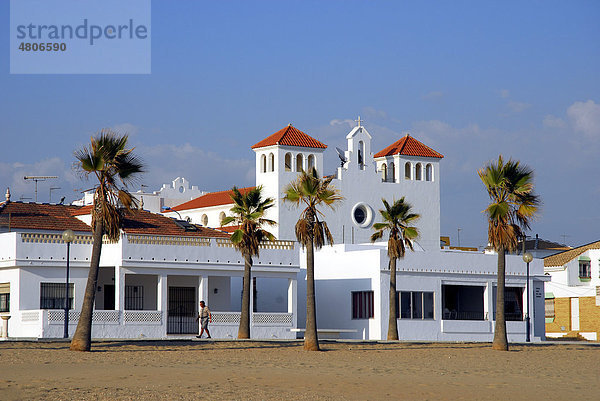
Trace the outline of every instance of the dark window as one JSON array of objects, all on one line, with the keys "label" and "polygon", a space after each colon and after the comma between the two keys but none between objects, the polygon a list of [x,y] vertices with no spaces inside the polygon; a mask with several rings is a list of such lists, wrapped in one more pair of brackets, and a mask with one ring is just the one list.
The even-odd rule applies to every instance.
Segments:
[{"label": "dark window", "polygon": [[361,207],[357,207],[354,212],[354,216],[356,223],[361,224],[365,221],[366,217],[366,215],[365,210]]},{"label": "dark window", "polygon": [[374,317],[374,291],[359,291],[357,292],[352,292],[352,319],[368,319]]},{"label": "dark window", "polygon": [[0,312],[9,312],[10,308],[10,283],[0,283]]},{"label": "dark window", "polygon": [[555,302],[554,298],[548,298],[546,299],[545,300],[545,318],[554,318],[555,316]]},{"label": "dark window", "polygon": [[[65,309],[65,283],[40,283],[40,309]],[[73,283],[69,283],[68,309],[73,309]]]},{"label": "dark window", "polygon": [[[524,287],[505,287],[505,321],[522,321],[524,317],[523,314],[523,299]],[[494,287],[493,292],[493,315],[494,321],[496,318],[496,309],[497,291],[497,287]]]},{"label": "dark window", "polygon": [[591,278],[591,262],[586,260],[580,260],[579,263],[579,278],[587,279]]},{"label": "dark window", "polygon": [[10,293],[0,293],[0,312],[9,312],[10,308]]},{"label": "dark window", "polygon": [[484,293],[485,287],[481,286],[453,285],[442,285],[442,319],[447,320],[484,320]]},{"label": "dark window", "polygon": [[407,291],[402,291],[398,293],[399,295],[399,307],[397,312],[401,319],[433,319],[434,315],[433,292]]},{"label": "dark window", "polygon": [[143,310],[144,298],[144,286],[125,286],[125,310]]}]

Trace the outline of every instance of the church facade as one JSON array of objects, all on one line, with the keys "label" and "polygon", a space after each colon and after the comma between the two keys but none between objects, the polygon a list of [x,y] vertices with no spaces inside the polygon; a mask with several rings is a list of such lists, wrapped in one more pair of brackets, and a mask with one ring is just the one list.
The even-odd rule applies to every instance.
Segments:
[{"label": "church facade", "polygon": [[[325,208],[323,212],[336,244],[315,253],[315,274],[317,294],[317,323],[321,334],[360,339],[382,340],[387,332],[389,275],[386,243],[369,243],[383,198],[391,202],[404,196],[421,217],[417,223],[420,235],[415,244],[415,250],[398,262],[397,290],[399,337],[408,340],[455,341],[492,341],[495,316],[497,256],[478,252],[451,250],[440,245],[440,187],[442,155],[409,135],[405,136],[378,152],[371,150],[371,135],[360,122],[346,135],[347,149],[337,149],[341,162],[331,183],[345,199],[333,210]],[[263,194],[274,198],[275,204],[268,217],[279,223],[271,230],[279,240],[294,241],[294,227],[300,212],[284,201],[284,188],[302,171],[314,167],[321,176],[324,170],[323,155],[326,145],[293,126],[289,125],[252,146],[256,159],[256,185],[263,186]],[[525,311],[530,310],[533,338],[539,340],[544,339],[544,282],[549,279],[544,275],[542,261],[532,261],[530,283],[526,282],[525,265],[520,257],[507,255],[506,298],[507,331],[510,341],[525,341]],[[233,227],[218,227],[231,207],[229,190],[208,194],[173,208],[181,215],[200,225],[231,231]],[[305,258],[300,249],[298,283],[298,324],[301,330],[305,317]]]}]

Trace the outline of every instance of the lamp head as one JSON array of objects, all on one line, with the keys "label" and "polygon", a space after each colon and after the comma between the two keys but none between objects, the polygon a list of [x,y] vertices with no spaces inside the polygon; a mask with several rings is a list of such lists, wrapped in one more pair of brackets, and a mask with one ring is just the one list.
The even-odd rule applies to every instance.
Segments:
[{"label": "lamp head", "polygon": [[67,243],[70,243],[74,241],[75,237],[74,231],[70,229],[66,229],[68,230],[63,231],[62,236],[63,241]]},{"label": "lamp head", "polygon": [[526,263],[530,263],[533,259],[533,257],[531,253],[527,252],[523,254],[523,261]]}]

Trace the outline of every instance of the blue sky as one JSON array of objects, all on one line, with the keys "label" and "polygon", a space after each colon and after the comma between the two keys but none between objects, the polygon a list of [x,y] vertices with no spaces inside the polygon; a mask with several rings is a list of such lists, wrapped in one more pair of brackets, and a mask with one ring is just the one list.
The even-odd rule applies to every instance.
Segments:
[{"label": "blue sky", "polygon": [[[254,183],[252,145],[289,123],[330,145],[326,155],[326,173],[332,173],[337,165],[334,146],[345,147],[344,137],[359,114],[373,137],[373,149],[380,150],[407,132],[446,156],[441,165],[442,231],[456,243],[457,227],[461,227],[461,245],[482,246],[486,240],[485,206],[488,199],[475,171],[500,154],[524,161],[536,171],[536,187],[545,204],[530,233],[574,245],[599,240],[600,162],[600,3],[596,1],[415,2],[369,1],[322,1],[182,2],[152,1],[152,74],[144,75],[9,75],[9,29],[0,30],[0,130],[3,141],[0,151],[0,186],[10,186],[14,199],[33,196],[33,184],[22,180],[23,175],[58,175],[53,201],[63,196],[72,201],[91,185],[72,172],[73,150],[87,143],[91,135],[103,126],[129,131],[132,143],[150,167],[141,182],[153,190],[181,175],[207,191]],[[9,7],[7,1],[0,2],[0,20],[8,27]],[[50,183],[39,183],[39,201],[47,201]]]}]

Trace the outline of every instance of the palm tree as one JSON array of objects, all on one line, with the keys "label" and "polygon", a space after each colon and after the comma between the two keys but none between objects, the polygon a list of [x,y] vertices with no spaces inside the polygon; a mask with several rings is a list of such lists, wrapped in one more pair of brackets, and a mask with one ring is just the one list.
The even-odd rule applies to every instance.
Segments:
[{"label": "palm tree", "polygon": [[295,226],[295,233],[298,240],[306,249],[307,261],[307,302],[304,350],[319,351],[316,320],[316,309],[314,275],[314,249],[321,249],[326,243],[333,244],[333,239],[326,222],[318,219],[324,215],[316,208],[321,205],[326,205],[333,209],[335,204],[343,199],[337,190],[331,184],[333,176],[322,179],[318,176],[316,169],[312,168],[310,172],[302,171],[296,180],[286,186],[284,200],[293,204],[297,207],[305,206]]},{"label": "palm tree", "polygon": [[250,302],[252,257],[259,256],[259,246],[264,240],[274,241],[275,237],[269,232],[260,227],[267,225],[272,226],[277,225],[275,221],[264,218],[266,211],[274,205],[274,198],[262,199],[262,186],[256,187],[243,195],[234,185],[231,197],[235,205],[230,210],[234,216],[227,216],[220,223],[224,226],[233,222],[240,226],[231,234],[231,240],[235,247],[244,256],[244,271],[241,315],[238,335],[239,339],[250,339]]},{"label": "palm tree", "polygon": [[135,200],[126,189],[128,183],[139,173],[145,171],[142,162],[132,153],[132,149],[126,149],[128,135],[119,135],[107,128],[99,132],[97,136],[91,138],[91,145],[75,152],[76,164],[85,177],[94,176],[99,180],[94,189],[94,201],[92,212],[93,245],[89,272],[79,321],[70,346],[70,350],[81,351],[89,351],[91,347],[91,331],[93,311],[103,236],[107,236],[109,240],[118,241],[120,237],[120,230],[123,212],[136,206]]},{"label": "palm tree", "polygon": [[499,350],[508,350],[508,343],[506,331],[505,311],[505,253],[516,250],[518,238],[524,229],[529,229],[531,220],[538,211],[540,200],[538,196],[533,193],[533,170],[517,161],[510,160],[505,162],[500,154],[497,163],[491,162],[477,172],[488,193],[491,202],[484,211],[487,215],[488,221],[488,241],[498,253],[498,274],[495,333],[492,348]]},{"label": "palm tree", "polygon": [[389,259],[390,277],[389,300],[389,318],[387,340],[398,340],[397,317],[396,264],[396,260],[404,257],[407,246],[412,251],[413,249],[413,240],[417,238],[419,234],[418,229],[410,224],[417,220],[421,215],[410,212],[412,207],[403,196],[400,200],[396,200],[391,207],[385,199],[382,199],[385,209],[380,209],[379,212],[384,222],[380,223],[375,223],[373,227],[376,231],[371,235],[371,242],[375,242],[383,237],[386,231],[389,231],[387,250]]}]

